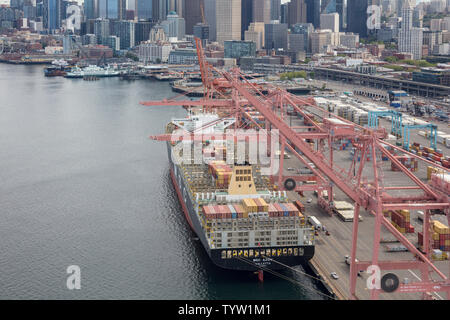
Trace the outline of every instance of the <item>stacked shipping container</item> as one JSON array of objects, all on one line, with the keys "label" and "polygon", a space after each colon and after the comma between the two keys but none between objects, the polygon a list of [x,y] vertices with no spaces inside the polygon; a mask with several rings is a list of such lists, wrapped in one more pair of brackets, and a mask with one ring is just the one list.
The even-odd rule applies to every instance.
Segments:
[{"label": "stacked shipping container", "polygon": [[394,211],[390,211],[391,221],[392,225],[399,231],[402,233],[414,233],[414,228],[410,223],[410,214],[409,210],[396,210]]}]

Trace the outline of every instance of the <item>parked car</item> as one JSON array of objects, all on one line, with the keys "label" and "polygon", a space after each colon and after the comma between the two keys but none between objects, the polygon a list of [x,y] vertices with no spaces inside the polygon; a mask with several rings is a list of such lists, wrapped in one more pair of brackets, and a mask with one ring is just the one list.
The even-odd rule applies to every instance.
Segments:
[{"label": "parked car", "polygon": [[339,276],[335,273],[337,272],[332,272],[331,275],[333,278],[337,280],[338,278],[339,280]]}]

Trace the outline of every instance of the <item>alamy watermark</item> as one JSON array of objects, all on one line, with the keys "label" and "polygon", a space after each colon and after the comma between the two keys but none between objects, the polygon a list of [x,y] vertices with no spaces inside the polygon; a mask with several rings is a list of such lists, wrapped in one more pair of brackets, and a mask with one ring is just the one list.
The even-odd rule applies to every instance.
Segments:
[{"label": "alamy watermark", "polygon": [[67,17],[65,21],[65,29],[74,32],[81,29],[81,26],[82,16],[80,7],[76,5],[71,5],[67,7],[66,11],[66,15]]},{"label": "alamy watermark", "polygon": [[367,9],[367,12],[366,12],[369,16],[366,23],[368,31],[369,30],[373,30],[382,28],[381,27],[381,14],[382,10],[381,6],[374,5],[370,5]]},{"label": "alamy watermark", "polygon": [[382,290],[389,293],[394,291],[398,289],[400,283],[399,278],[395,274],[391,273],[384,274],[381,278],[381,270],[379,266],[375,265],[370,265],[366,271],[369,275],[366,281],[366,285],[367,289],[372,290],[376,289],[378,290]]},{"label": "alamy watermark", "polygon": [[77,265],[71,265],[67,267],[66,272],[69,275],[66,281],[66,285],[67,289],[72,290],[77,289],[77,290],[81,289],[81,270],[79,266]]}]

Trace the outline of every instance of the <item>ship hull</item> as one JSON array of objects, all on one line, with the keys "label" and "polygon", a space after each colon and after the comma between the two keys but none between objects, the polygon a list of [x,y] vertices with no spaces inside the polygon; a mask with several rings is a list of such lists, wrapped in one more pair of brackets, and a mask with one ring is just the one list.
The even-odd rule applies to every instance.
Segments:
[{"label": "ship hull", "polygon": [[170,175],[185,217],[193,232],[197,235],[208,255],[214,264],[222,268],[235,270],[250,271],[254,271],[267,268],[272,270],[283,269],[287,266],[304,265],[314,256],[314,245],[302,246],[270,247],[223,248],[213,249],[210,248],[206,236],[203,231],[199,217],[194,209],[194,205],[191,200],[179,167],[172,159],[171,148],[170,143],[167,144],[170,167]]}]

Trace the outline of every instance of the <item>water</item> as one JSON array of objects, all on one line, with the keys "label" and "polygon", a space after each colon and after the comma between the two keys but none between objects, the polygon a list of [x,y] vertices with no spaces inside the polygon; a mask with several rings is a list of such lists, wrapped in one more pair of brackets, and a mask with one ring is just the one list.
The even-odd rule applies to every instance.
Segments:
[{"label": "water", "polygon": [[[148,140],[148,135],[162,133],[169,118],[185,116],[185,111],[180,107],[143,107],[137,103],[144,100],[156,100],[174,96],[167,83],[151,81],[128,82],[113,78],[90,82],[79,79],[44,78],[42,66],[17,66],[0,64],[0,299],[320,299],[320,295],[281,279],[267,276],[263,284],[257,283],[255,275],[222,270],[213,265],[185,221],[169,176],[165,144]],[[68,265],[78,265],[81,269],[81,290],[68,290],[66,286]],[[310,288],[318,289],[307,277],[287,272],[286,274]]]}]

